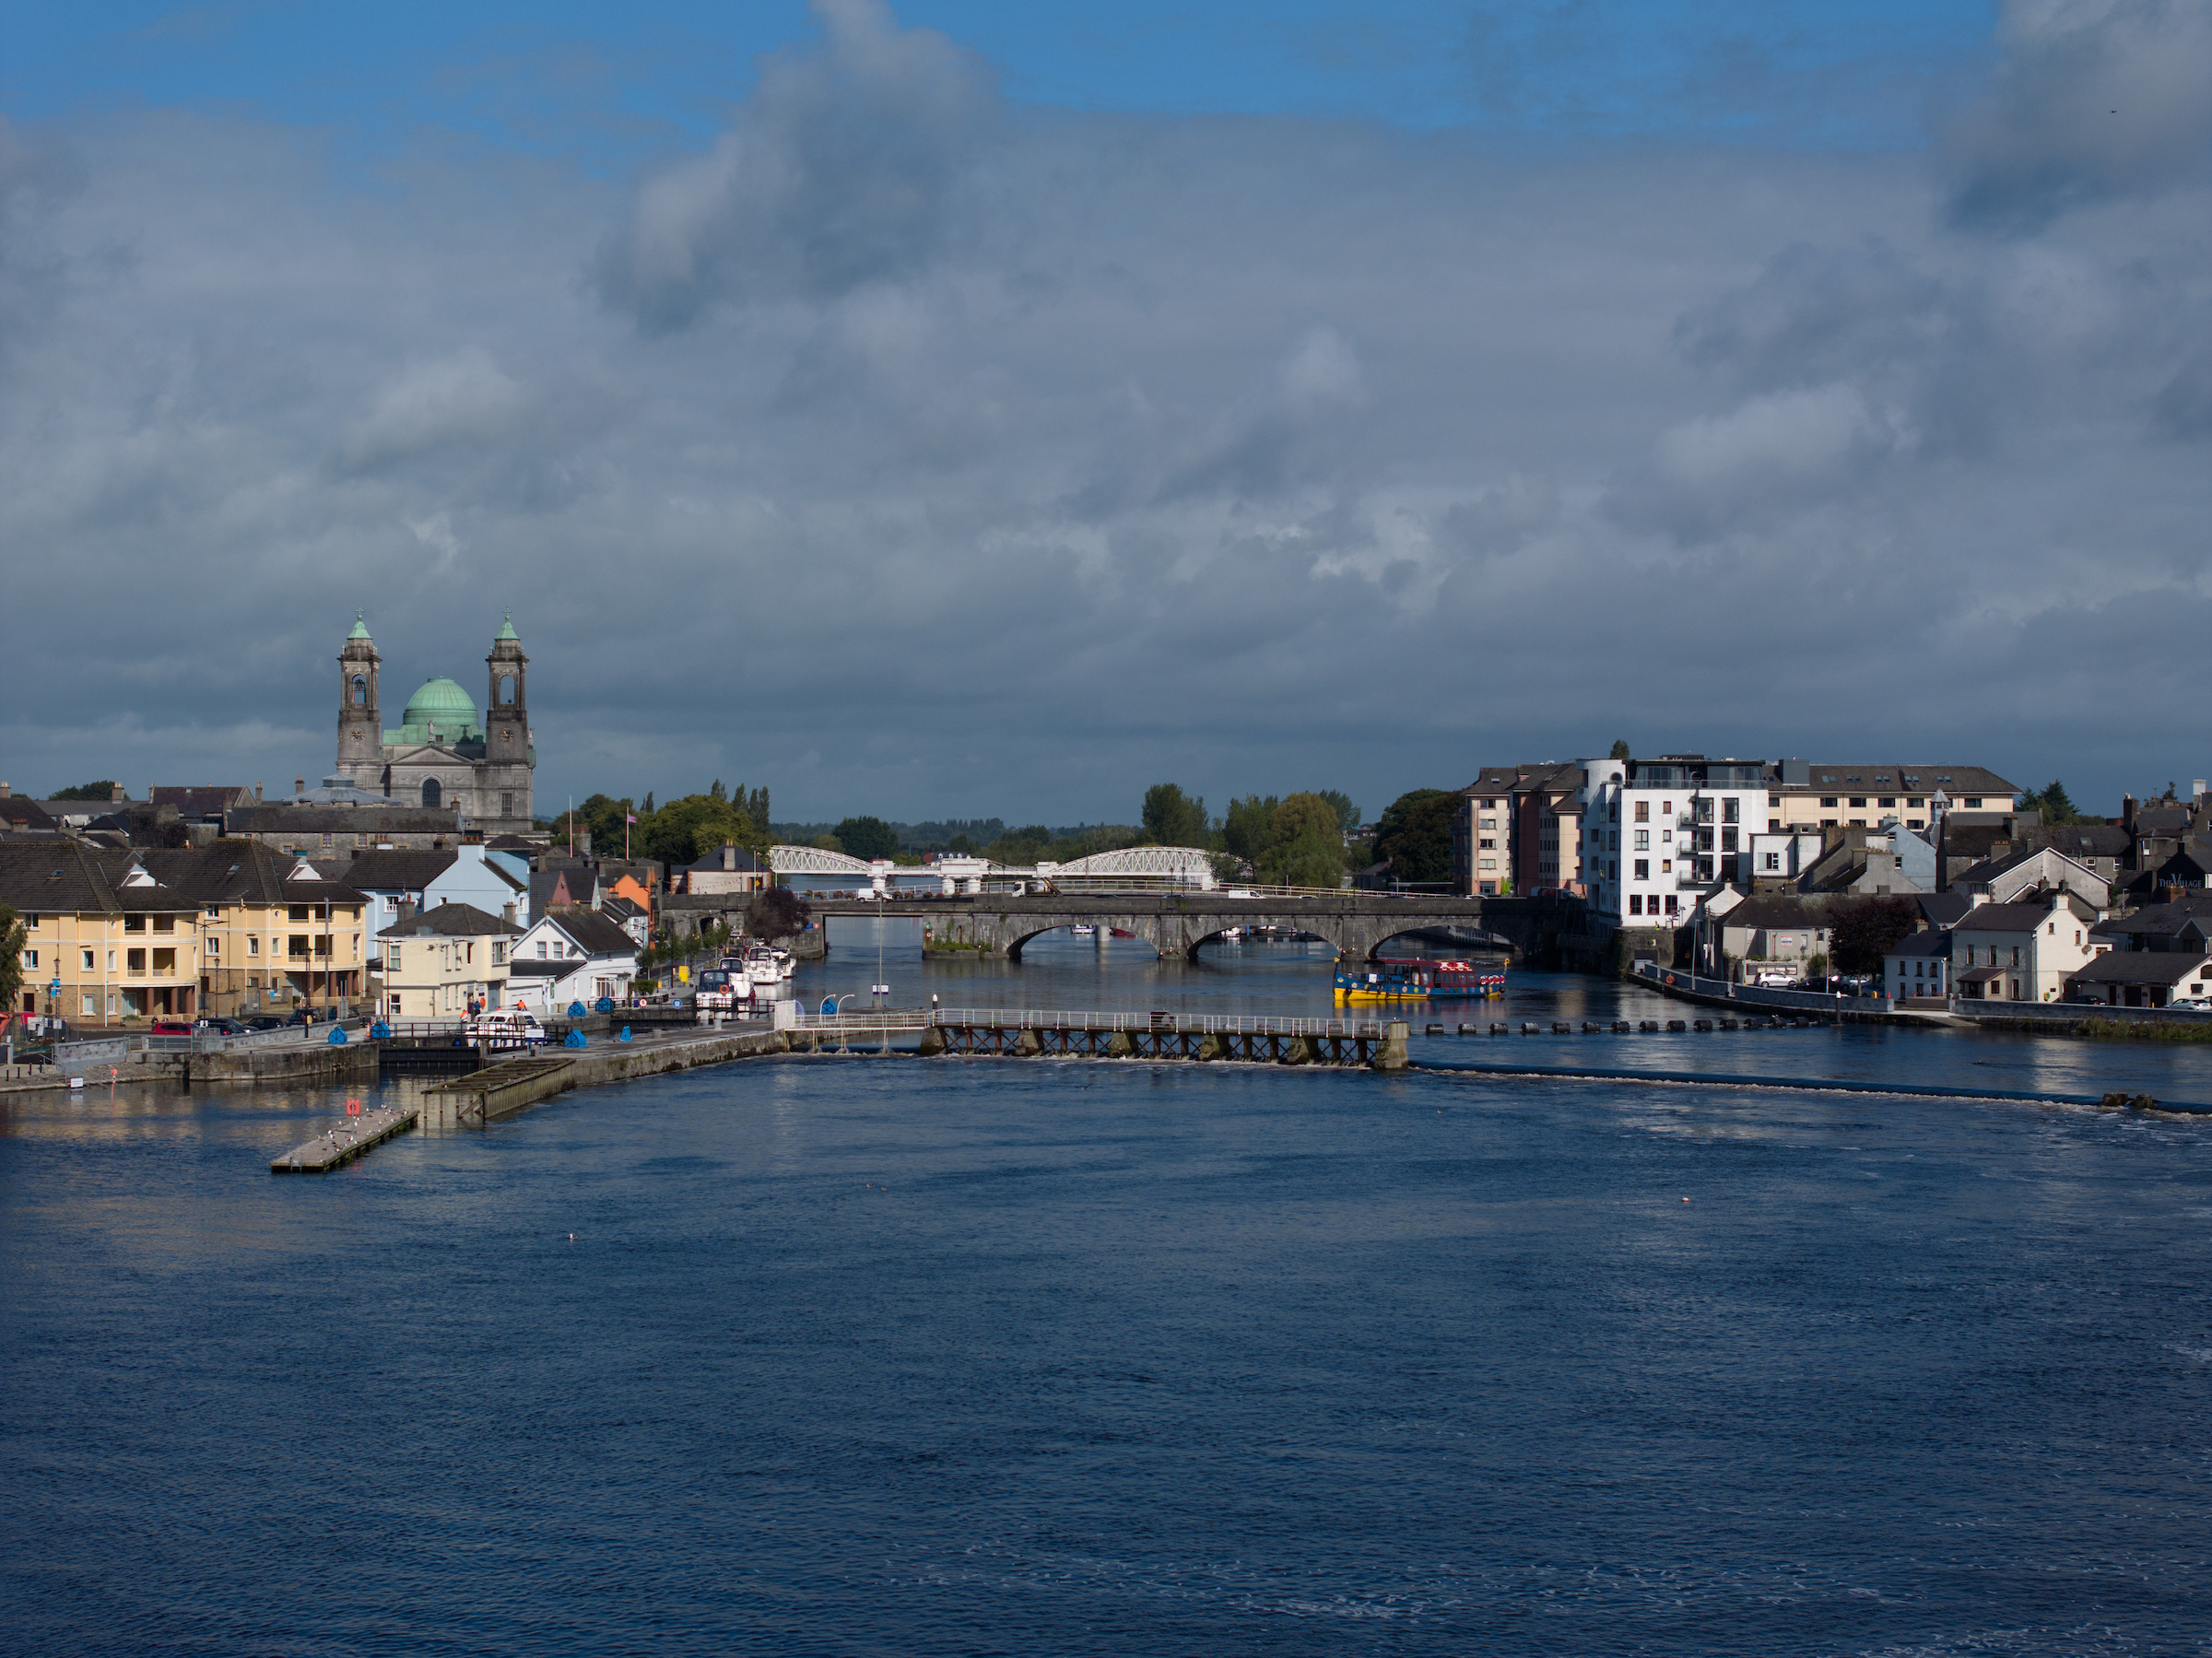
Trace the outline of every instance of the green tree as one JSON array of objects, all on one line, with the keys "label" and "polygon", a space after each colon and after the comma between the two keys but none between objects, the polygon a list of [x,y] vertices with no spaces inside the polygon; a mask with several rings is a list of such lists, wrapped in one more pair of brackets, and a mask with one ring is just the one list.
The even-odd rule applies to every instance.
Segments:
[{"label": "green tree", "polygon": [[1274,796],[1253,795],[1232,799],[1223,823],[1222,839],[1225,851],[1256,865],[1272,843],[1276,814],[1281,803]]},{"label": "green tree", "polygon": [[1343,792],[1335,790],[1319,791],[1319,797],[1326,801],[1336,810],[1343,834],[1348,838],[1361,827],[1361,815],[1359,807]]},{"label": "green tree", "polygon": [[12,906],[0,902],[0,1016],[18,1009],[21,1006],[22,953],[26,947],[27,931]]},{"label": "green tree", "polygon": [[786,937],[806,931],[811,917],[809,907],[788,888],[777,886],[755,894],[748,908],[747,928],[756,936],[768,939]]},{"label": "green tree", "polygon": [[1626,739],[1616,739],[1612,745],[1609,753],[1609,758],[1614,760],[1624,761],[1631,758],[1631,750]]},{"label": "green tree", "polygon": [[2078,822],[2079,816],[2061,781],[2054,779],[2039,794],[2027,796],[2023,803],[2025,807],[2041,811],[2043,823],[2048,826],[2062,826]]},{"label": "green tree", "polygon": [[1305,791],[1288,795],[1275,811],[1269,843],[1259,864],[1262,878],[1271,884],[1319,888],[1338,888],[1344,865],[1343,835],[1337,807],[1318,794]]},{"label": "green tree", "polygon": [[1878,897],[1853,904],[1837,917],[1830,931],[1830,948],[1837,971],[1849,974],[1865,974],[1880,972],[1888,951],[1917,928],[1920,910],[1911,900],[1896,897]]},{"label": "green tree", "polygon": [[637,826],[641,833],[634,843],[646,855],[677,867],[688,865],[729,841],[758,852],[765,849],[765,840],[751,819],[724,801],[716,801],[711,794],[692,794],[667,803]]},{"label": "green tree", "polygon": [[1206,848],[1210,841],[1209,821],[1202,797],[1185,795],[1178,784],[1163,783],[1151,786],[1146,791],[1140,821],[1155,845]]},{"label": "green tree", "polygon": [[1398,797],[1379,817],[1375,841],[1375,856],[1390,860],[1392,878],[1401,881],[1425,883],[1446,882],[1452,878],[1452,832],[1461,796],[1453,792],[1434,789],[1416,789]]},{"label": "green tree", "polygon": [[832,833],[848,855],[863,860],[889,859],[899,848],[898,832],[883,819],[872,816],[848,817],[837,824]]},{"label": "green tree", "polygon": [[98,780],[54,792],[49,798],[59,801],[110,801],[117,785],[112,780]]},{"label": "green tree", "polygon": [[[626,819],[635,809],[628,796],[618,800],[602,794],[594,794],[577,806],[577,818],[580,829],[589,829],[594,853],[602,856],[617,855],[625,843]],[[627,826],[632,829],[631,844],[634,849],[638,842],[637,826]]]}]

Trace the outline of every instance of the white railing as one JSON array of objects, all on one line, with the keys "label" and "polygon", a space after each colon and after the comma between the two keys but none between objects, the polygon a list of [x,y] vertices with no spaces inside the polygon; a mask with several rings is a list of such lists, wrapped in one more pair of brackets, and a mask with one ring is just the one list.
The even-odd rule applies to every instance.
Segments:
[{"label": "white railing", "polygon": [[1229,1034],[1366,1037],[1384,1036],[1391,1021],[1371,1019],[1329,1019],[1193,1014],[1171,1011],[1128,1012],[941,1008],[922,1017],[926,1023],[1049,1029],[1092,1029]]},{"label": "white railing", "polygon": [[[1053,896],[1177,895],[1202,899],[1206,906],[1217,900],[1239,901],[1278,899],[1385,900],[1409,907],[1479,905],[1480,898],[1453,893],[1392,893],[1348,888],[1283,887],[1244,883],[1222,886],[1203,893],[1166,887],[1155,881],[1077,877],[1073,879],[1054,877],[1044,891],[1023,894],[987,893],[980,896]],[[952,904],[972,900],[977,894],[893,890],[880,898],[853,897],[843,900],[825,894],[820,901],[840,902]],[[1035,885],[1048,885],[1041,878]]]}]

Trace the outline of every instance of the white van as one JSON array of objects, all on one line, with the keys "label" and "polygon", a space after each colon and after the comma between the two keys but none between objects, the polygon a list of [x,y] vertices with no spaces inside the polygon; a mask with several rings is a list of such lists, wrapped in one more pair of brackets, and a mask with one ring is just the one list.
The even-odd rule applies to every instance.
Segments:
[{"label": "white van", "polygon": [[477,1016],[465,1026],[467,1046],[485,1052],[522,1049],[542,1045],[547,1041],[544,1029],[535,1016],[521,1010],[490,1009]]}]

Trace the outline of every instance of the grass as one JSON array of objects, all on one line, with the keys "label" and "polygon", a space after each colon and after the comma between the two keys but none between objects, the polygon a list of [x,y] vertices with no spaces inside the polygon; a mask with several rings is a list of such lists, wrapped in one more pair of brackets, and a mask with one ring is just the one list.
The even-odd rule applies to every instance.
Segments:
[{"label": "grass", "polygon": [[2078,1026],[2078,1033],[2086,1038],[2118,1039],[2180,1043],[2212,1043],[2212,1023],[2171,1023],[2161,1021],[2139,1023],[2092,1017]]}]

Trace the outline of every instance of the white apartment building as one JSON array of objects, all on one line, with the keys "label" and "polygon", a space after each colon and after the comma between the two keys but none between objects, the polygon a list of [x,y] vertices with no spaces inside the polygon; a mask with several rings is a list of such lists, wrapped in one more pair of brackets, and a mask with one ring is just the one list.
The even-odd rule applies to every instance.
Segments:
[{"label": "white apartment building", "polygon": [[1667,754],[1655,758],[1587,762],[1592,780],[1583,815],[1584,878],[1594,909],[1620,925],[1674,927],[1686,922],[1702,897],[1723,883],[1749,884],[1753,832],[1767,824],[1772,770],[1765,761]]}]

